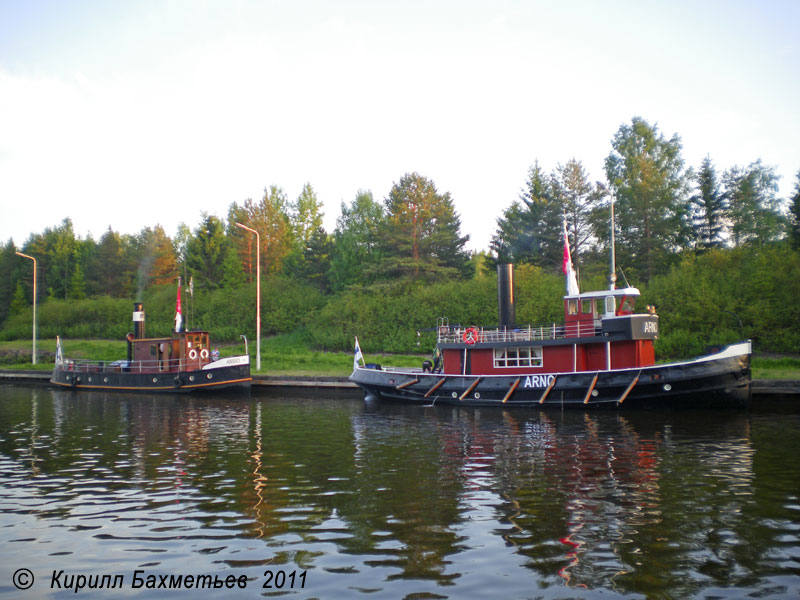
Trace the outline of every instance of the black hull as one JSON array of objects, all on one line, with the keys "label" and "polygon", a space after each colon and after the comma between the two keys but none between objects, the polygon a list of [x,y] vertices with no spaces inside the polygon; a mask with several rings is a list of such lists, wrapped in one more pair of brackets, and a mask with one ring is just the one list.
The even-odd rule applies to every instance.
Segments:
[{"label": "black hull", "polygon": [[364,391],[366,398],[422,404],[453,404],[463,406],[535,407],[616,408],[747,406],[750,399],[750,343],[728,346],[718,354],[682,363],[673,363],[637,369],[591,372],[519,375],[445,375],[410,369],[380,370],[358,367],[349,378]]},{"label": "black hull", "polygon": [[140,372],[100,370],[95,371],[83,370],[73,370],[67,367],[56,367],[51,378],[51,383],[60,387],[77,390],[134,391],[157,393],[185,393],[203,391],[236,390],[248,391],[252,380],[248,364],[175,372]]}]

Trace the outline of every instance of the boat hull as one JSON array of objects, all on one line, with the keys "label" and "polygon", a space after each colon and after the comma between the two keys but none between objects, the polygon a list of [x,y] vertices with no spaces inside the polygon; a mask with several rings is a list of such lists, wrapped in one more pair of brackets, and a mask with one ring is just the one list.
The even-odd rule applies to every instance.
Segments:
[{"label": "boat hull", "polygon": [[84,366],[78,369],[70,365],[57,366],[52,373],[51,383],[60,387],[79,390],[136,391],[155,393],[185,393],[203,391],[236,390],[246,391],[250,389],[251,380],[249,361],[246,356],[239,361],[224,358],[217,367],[213,363],[201,369],[178,371],[139,372],[117,368],[109,368],[100,364],[94,369]]},{"label": "boat hull", "polygon": [[717,353],[686,362],[665,364],[642,368],[561,373],[532,373],[528,375],[456,375],[428,373],[413,369],[380,369],[357,367],[349,378],[364,391],[366,398],[422,404],[447,404],[508,407],[517,406],[543,407],[616,408],[654,407],[747,406],[751,393],[750,357],[751,347],[749,341],[726,347]]}]

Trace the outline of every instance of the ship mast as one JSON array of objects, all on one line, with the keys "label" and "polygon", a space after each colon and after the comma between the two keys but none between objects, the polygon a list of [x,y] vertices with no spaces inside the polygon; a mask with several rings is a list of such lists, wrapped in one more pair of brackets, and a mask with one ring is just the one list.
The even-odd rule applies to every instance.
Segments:
[{"label": "ship mast", "polygon": [[614,193],[609,192],[611,201],[610,202],[610,238],[611,242],[610,247],[610,290],[614,290],[616,281],[615,250],[615,230],[614,207]]},{"label": "ship mast", "polygon": [[597,180],[596,185],[597,189],[601,191],[605,195],[607,194],[610,198],[610,275],[609,280],[610,286],[610,290],[615,290],[617,277],[616,276],[615,251],[615,227],[614,204],[614,194],[601,182]]}]

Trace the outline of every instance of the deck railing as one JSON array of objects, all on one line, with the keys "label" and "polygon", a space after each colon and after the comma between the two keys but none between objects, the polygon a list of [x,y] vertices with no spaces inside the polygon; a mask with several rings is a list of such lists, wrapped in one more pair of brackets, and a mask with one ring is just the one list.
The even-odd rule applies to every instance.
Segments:
[{"label": "deck railing", "polygon": [[[526,327],[502,328],[475,328],[478,332],[477,342],[495,343],[504,342],[530,342],[602,335],[602,329],[600,325],[590,325],[578,323],[560,324],[546,324],[530,325]],[[463,343],[465,332],[471,328],[465,327],[444,326],[437,329],[438,343]]]},{"label": "deck railing", "polygon": [[105,361],[78,359],[64,359],[58,367],[68,371],[94,373],[116,373],[121,372],[142,373],[175,372],[198,368],[204,364],[194,360],[179,359],[161,360],[149,360],[129,361],[125,360]]}]

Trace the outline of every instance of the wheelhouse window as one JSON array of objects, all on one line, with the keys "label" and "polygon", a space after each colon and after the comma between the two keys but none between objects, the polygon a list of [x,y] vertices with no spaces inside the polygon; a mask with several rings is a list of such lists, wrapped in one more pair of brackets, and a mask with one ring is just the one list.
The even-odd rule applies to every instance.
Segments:
[{"label": "wheelhouse window", "polygon": [[571,315],[577,315],[578,313],[578,303],[577,299],[568,299],[567,304],[568,302],[568,314]]},{"label": "wheelhouse window", "polygon": [[539,346],[535,347],[494,348],[494,368],[500,368],[531,367],[542,367],[542,348]]},{"label": "wheelhouse window", "polygon": [[635,306],[635,297],[625,295],[623,298],[617,311],[617,315],[622,315],[633,314]]}]

